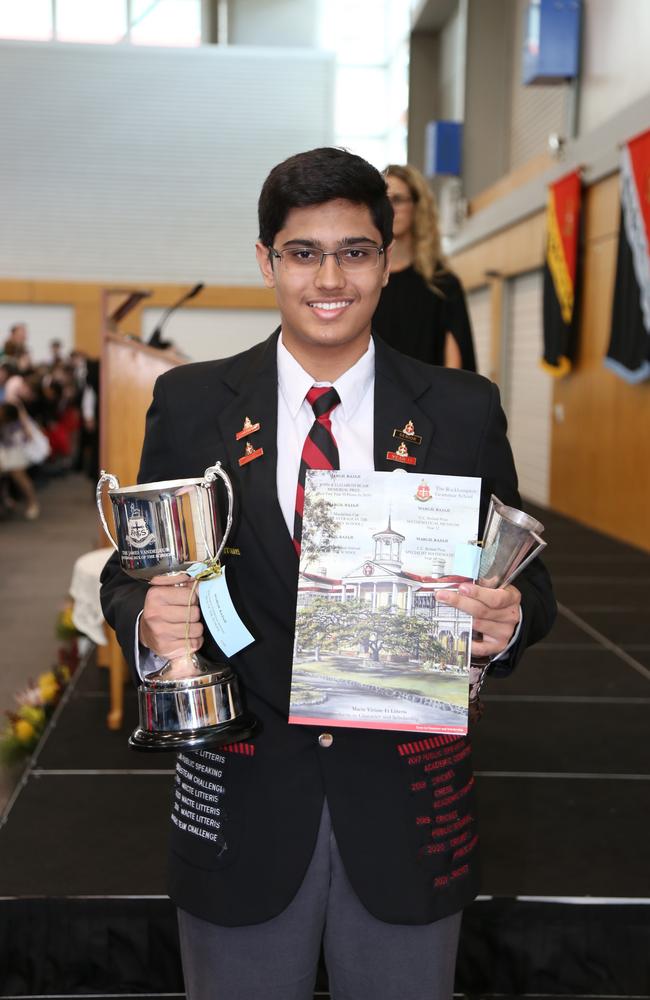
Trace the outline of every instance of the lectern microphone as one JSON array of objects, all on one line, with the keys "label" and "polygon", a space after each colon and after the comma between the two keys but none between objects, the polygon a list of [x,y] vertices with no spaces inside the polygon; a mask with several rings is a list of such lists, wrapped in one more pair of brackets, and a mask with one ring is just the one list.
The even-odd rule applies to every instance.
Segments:
[{"label": "lectern microphone", "polygon": [[156,326],[147,343],[151,346],[163,349],[169,347],[171,342],[163,340],[161,334],[162,330],[172,313],[187,301],[200,293],[205,286],[204,283],[197,283],[192,289],[183,295],[180,299],[167,309]]}]

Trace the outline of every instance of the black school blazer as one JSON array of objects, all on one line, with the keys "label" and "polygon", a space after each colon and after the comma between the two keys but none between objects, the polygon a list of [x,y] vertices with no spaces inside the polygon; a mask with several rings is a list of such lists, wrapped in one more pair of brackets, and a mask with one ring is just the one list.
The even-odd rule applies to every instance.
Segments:
[{"label": "black school blazer", "polygon": [[[287,723],[298,561],[276,497],[277,372],[276,333],[268,340],[233,358],[179,367],[158,378],[148,415],[139,482],[196,477],[219,458],[230,473],[238,500],[238,517],[228,546],[239,552],[227,558],[229,585],[239,611],[257,641],[232,659],[251,709],[262,723],[261,733],[244,745],[180,754],[172,802],[170,896],[178,906],[202,918],[228,927],[267,921],[287,907],[301,884],[315,845],[324,796],[328,802],[339,849],[353,887],[369,912],[385,922],[425,924],[462,909],[478,891],[476,814],[469,739],[436,735],[414,740],[414,734],[335,728],[333,746],[323,749],[318,742],[319,729]],[[483,477],[482,519],[492,491],[508,504],[520,506],[516,475],[496,385],[474,374],[429,366],[401,355],[376,338],[374,445],[376,470],[395,469],[385,454],[394,448],[393,430],[412,420],[423,443],[409,448],[418,463],[406,471]],[[554,621],[555,605],[548,573],[537,559],[515,582],[522,594],[523,622],[520,639],[498,671],[510,672],[527,646],[544,637]],[[114,556],[103,574],[102,603],[128,661],[133,666],[134,629],[147,586],[123,575]],[[240,468],[243,445],[234,439],[247,416],[260,427],[253,440],[265,455]],[[220,655],[208,636],[205,652]]]}]

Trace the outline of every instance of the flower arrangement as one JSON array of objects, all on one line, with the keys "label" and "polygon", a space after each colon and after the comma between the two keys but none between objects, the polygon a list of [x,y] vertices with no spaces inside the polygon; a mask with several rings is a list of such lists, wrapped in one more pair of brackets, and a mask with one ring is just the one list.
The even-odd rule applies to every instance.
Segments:
[{"label": "flower arrangement", "polygon": [[16,712],[8,712],[8,724],[0,736],[0,758],[5,763],[13,763],[35,749],[55,706],[70,678],[70,670],[67,665],[62,664],[51,670],[40,674],[36,681],[30,681],[27,687],[15,696],[18,708]]},{"label": "flower arrangement", "polygon": [[73,608],[72,604],[66,604],[59,614],[56,624],[56,634],[60,641],[64,641],[76,638],[80,634],[76,628],[73,621]]},{"label": "flower arrangement", "polygon": [[56,634],[63,644],[59,650],[57,666],[40,674],[35,680],[30,680],[26,688],[15,695],[17,710],[6,712],[8,721],[4,729],[0,731],[0,761],[6,764],[13,764],[34,751],[56,706],[76,667],[78,658],[76,638],[78,633],[72,622],[72,607],[67,605],[57,617]]}]

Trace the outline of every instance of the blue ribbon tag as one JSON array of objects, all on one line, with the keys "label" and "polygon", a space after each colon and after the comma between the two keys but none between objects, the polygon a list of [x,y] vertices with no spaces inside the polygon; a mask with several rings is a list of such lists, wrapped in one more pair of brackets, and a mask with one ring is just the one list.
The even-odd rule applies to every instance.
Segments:
[{"label": "blue ribbon tag", "polygon": [[452,571],[454,575],[464,576],[475,580],[478,575],[479,566],[482,549],[476,545],[468,543],[460,543],[455,546]]},{"label": "blue ribbon tag", "polygon": [[[202,615],[213,638],[226,656],[231,657],[242,649],[254,642],[254,637],[243,623],[234,606],[226,582],[226,570],[222,566],[220,574],[198,583],[198,594]],[[207,568],[203,563],[194,564],[186,571],[190,576],[195,577]]]}]

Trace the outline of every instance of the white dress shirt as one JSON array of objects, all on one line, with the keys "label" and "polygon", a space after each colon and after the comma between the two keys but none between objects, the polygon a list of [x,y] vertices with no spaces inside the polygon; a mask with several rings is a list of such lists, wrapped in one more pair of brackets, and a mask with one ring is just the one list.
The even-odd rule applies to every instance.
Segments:
[{"label": "white dress shirt", "polygon": [[372,471],[374,467],[373,442],[375,364],[375,347],[371,337],[367,350],[357,362],[334,382],[315,382],[285,347],[280,335],[277,345],[278,393],[277,448],[277,489],[279,502],[289,533],[293,536],[297,484],[303,445],[315,419],[313,408],[305,397],[312,386],[335,386],[341,401],[331,412],[332,433],[337,444],[341,471]]}]

